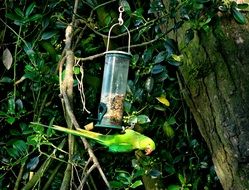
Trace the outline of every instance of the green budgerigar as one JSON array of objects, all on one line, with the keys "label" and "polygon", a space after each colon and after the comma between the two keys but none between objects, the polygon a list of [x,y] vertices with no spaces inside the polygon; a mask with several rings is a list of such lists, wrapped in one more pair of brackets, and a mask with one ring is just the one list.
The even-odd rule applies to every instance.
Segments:
[{"label": "green budgerigar", "polygon": [[44,125],[36,123],[32,123],[39,125],[50,128],[70,134],[95,140],[97,142],[102,145],[106,146],[110,152],[129,152],[133,150],[139,149],[140,150],[144,150],[146,155],[149,155],[154,149],[155,151],[155,145],[154,141],[150,138],[142,134],[131,129],[126,129],[124,134],[105,135],[100,133],[90,131],[81,129],[82,130],[74,130],[59,126],[55,125],[51,126]]}]

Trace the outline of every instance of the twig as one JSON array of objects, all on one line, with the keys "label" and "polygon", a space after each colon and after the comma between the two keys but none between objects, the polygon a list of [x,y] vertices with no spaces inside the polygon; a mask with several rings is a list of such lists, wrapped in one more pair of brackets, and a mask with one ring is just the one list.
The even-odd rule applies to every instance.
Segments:
[{"label": "twig", "polygon": [[105,55],[105,52],[102,53],[93,55],[94,56],[90,56],[85,58],[80,58],[76,57],[76,60],[83,61],[87,61],[95,59],[99,57],[101,57]]},{"label": "twig", "polygon": [[21,168],[20,168],[18,176],[16,180],[14,190],[18,190],[19,188],[19,187],[22,177],[24,170],[25,165],[26,163],[26,159],[25,162],[24,161],[21,165]]},{"label": "twig", "polygon": [[[80,127],[73,112],[72,105],[74,104],[72,103],[73,97],[73,70],[74,58],[75,60],[74,54],[71,48],[72,42],[73,33],[73,29],[74,23],[71,24],[67,26],[65,37],[66,37],[65,42],[65,46],[64,50],[66,53],[66,61],[65,76],[63,82],[60,78],[60,91],[62,95],[63,99],[62,98],[62,103],[65,107],[65,118],[67,122],[67,124],[69,128],[73,125],[76,129],[80,129]],[[93,152],[90,146],[85,138],[81,138],[85,148],[88,152],[90,158],[89,159],[93,161],[93,165],[98,168],[99,172],[107,186],[111,190],[110,185],[101,168],[98,161]],[[63,182],[61,186],[61,189],[68,185],[68,181],[69,177],[70,174],[72,174],[72,166],[73,165],[69,164],[67,166],[68,171],[66,171],[68,175],[68,177],[64,176]],[[69,134],[69,156],[71,156],[73,150],[73,146],[70,142],[72,140]],[[74,15],[76,15],[77,8],[78,4],[77,5],[78,0],[75,0]],[[60,64],[59,67],[59,72],[62,72],[62,64]],[[70,163],[71,158],[69,157],[69,163]],[[75,21],[75,17],[71,19]],[[84,177],[86,178],[89,176],[87,175]],[[71,179],[72,179],[73,175],[71,175]],[[60,73],[60,77],[61,77],[62,74]],[[88,172],[89,173],[92,171]]]}]

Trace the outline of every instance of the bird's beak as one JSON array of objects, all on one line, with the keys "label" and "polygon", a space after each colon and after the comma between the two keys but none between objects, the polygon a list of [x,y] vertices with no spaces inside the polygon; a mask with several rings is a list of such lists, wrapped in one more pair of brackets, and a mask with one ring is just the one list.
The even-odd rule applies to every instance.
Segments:
[{"label": "bird's beak", "polygon": [[148,148],[145,149],[145,155],[148,155],[152,153],[150,152],[154,151],[152,149],[148,147]]}]

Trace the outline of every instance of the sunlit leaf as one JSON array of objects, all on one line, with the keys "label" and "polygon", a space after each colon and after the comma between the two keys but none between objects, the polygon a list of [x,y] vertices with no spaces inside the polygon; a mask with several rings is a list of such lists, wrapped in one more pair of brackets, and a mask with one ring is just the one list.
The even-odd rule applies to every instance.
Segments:
[{"label": "sunlit leaf", "polygon": [[8,117],[6,120],[6,122],[10,124],[11,125],[15,122],[16,118],[12,117]]},{"label": "sunlit leaf", "polygon": [[165,134],[168,138],[170,138],[174,137],[175,133],[174,130],[168,122],[166,121],[163,126],[163,130]]},{"label": "sunlit leaf", "polygon": [[73,69],[74,74],[76,75],[80,74],[80,67],[76,66],[74,66]]},{"label": "sunlit leaf", "polygon": [[181,187],[178,185],[169,185],[167,188],[167,190],[181,190]]},{"label": "sunlit leaf", "polygon": [[9,49],[7,48],[3,51],[2,60],[3,58],[3,63],[6,69],[9,70],[10,69],[13,62],[13,58],[11,53]]},{"label": "sunlit leaf", "polygon": [[185,184],[186,182],[186,178],[185,180],[184,176],[179,173],[178,176],[179,181],[180,179],[181,184]]},{"label": "sunlit leaf", "polygon": [[170,102],[163,96],[159,96],[161,97],[156,97],[156,98],[158,101],[166,106],[170,106]]},{"label": "sunlit leaf", "polygon": [[141,180],[138,180],[136,181],[133,183],[132,183],[130,187],[133,189],[134,189],[144,184],[143,183]]},{"label": "sunlit leaf", "polygon": [[182,61],[182,57],[184,56],[180,55],[172,54],[172,57],[175,61],[180,62]]}]

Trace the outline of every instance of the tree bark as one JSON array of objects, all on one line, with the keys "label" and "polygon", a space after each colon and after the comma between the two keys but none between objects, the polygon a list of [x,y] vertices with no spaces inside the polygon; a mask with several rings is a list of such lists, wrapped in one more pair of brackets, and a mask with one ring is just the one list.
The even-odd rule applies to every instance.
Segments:
[{"label": "tree bark", "polygon": [[[182,51],[184,58],[184,62],[180,69],[182,75],[183,91],[184,97],[194,116],[200,131],[206,142],[211,153],[216,172],[224,189],[225,190],[244,190],[249,189],[249,59],[247,58],[249,46],[249,25],[240,25],[226,18],[221,20],[219,24],[215,25],[210,32],[196,32],[193,41],[190,42],[189,46]],[[184,39],[182,30],[178,35],[178,41],[181,45]]]}]

